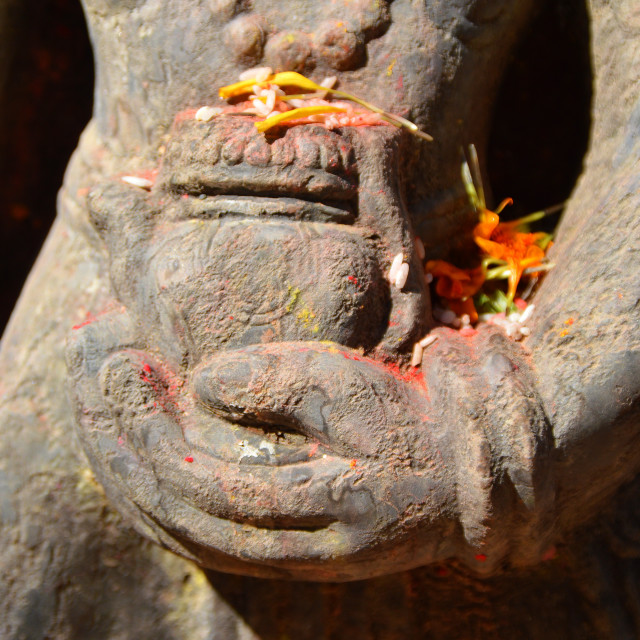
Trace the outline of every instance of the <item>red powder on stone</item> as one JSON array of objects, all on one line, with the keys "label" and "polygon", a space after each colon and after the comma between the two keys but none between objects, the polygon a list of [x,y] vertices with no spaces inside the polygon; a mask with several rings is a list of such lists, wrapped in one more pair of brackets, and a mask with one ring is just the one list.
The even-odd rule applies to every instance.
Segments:
[{"label": "red powder on stone", "polygon": [[192,463],[194,460],[195,459],[191,456],[187,456],[184,458],[185,462]]},{"label": "red powder on stone", "polygon": [[422,370],[416,367],[412,367],[405,372],[401,370],[398,364],[394,363],[378,363],[387,371],[396,378],[405,382],[424,384],[424,378]]},{"label": "red powder on stone", "polygon": [[155,184],[159,172],[159,168],[154,168],[136,172],[134,175],[148,180]]},{"label": "red powder on stone", "polygon": [[195,118],[195,114],[197,113],[197,109],[193,108],[190,108],[177,113],[174,119],[174,125],[187,120],[191,120]]},{"label": "red powder on stone", "polygon": [[487,560],[487,556],[484,554],[480,553],[475,555],[475,559],[479,562],[484,562]]},{"label": "red powder on stone", "polygon": [[96,318],[91,312],[87,312],[86,317],[86,319],[82,322],[72,327],[72,330],[77,330],[85,326],[90,324],[96,320]]}]

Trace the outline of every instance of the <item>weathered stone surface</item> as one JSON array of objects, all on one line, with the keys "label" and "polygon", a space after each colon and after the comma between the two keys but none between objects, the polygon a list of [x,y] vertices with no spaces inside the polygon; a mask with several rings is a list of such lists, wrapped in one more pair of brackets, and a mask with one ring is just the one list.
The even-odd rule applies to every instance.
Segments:
[{"label": "weathered stone surface", "polygon": [[[437,328],[419,374],[406,368],[412,342],[431,328],[430,305],[412,240],[443,193],[457,190],[458,146],[474,139],[482,149],[494,90],[508,49],[529,17],[530,3],[474,2],[355,2],[346,16],[346,4],[197,2],[86,2],[97,55],[98,75],[96,113],[70,166],[60,198],[59,216],[3,339],[0,462],[0,565],[6,578],[0,588],[0,635],[9,638],[343,638],[470,637],[629,638],[638,636],[638,388],[637,288],[638,130],[637,26],[627,4],[591,3],[596,86],[593,136],[585,171],[562,222],[553,258],[557,266],[537,292],[532,335],[524,347],[487,328],[469,338]],[[325,131],[311,124],[263,138],[243,118],[196,124],[187,111],[212,102],[217,87],[233,80],[249,55],[258,64],[262,54],[319,75],[343,64],[326,48],[326,20],[345,21],[367,57],[342,66],[342,85],[391,110],[407,114],[437,138],[431,146],[384,126]],[[401,250],[412,267],[408,285],[400,291],[384,282],[390,260]],[[265,31],[229,56],[229,31],[242,20]],[[158,175],[150,192],[122,183],[122,174]],[[424,236],[429,255],[455,247],[458,238]],[[460,195],[450,204],[456,227],[471,222]]]}]

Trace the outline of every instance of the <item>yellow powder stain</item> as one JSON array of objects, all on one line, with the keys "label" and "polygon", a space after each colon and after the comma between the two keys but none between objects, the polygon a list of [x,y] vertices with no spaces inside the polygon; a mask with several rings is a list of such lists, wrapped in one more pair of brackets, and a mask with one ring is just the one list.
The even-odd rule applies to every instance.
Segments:
[{"label": "yellow powder stain", "polygon": [[386,73],[387,77],[389,77],[392,75],[393,69],[396,63],[396,59],[394,58],[387,68]]},{"label": "yellow powder stain", "polygon": [[288,290],[289,300],[286,307],[286,311],[290,313],[297,303],[299,299],[301,292],[299,288],[294,288],[289,285]]},{"label": "yellow powder stain", "polygon": [[303,308],[297,315],[297,318],[303,322],[306,327],[310,326],[313,320],[316,317],[314,313],[307,308]]},{"label": "yellow powder stain", "polygon": [[303,323],[306,329],[309,329],[313,334],[317,334],[319,331],[319,325],[317,322],[313,323],[316,317],[315,313],[308,308],[304,307],[298,312],[296,316],[297,320]]},{"label": "yellow powder stain", "polygon": [[290,44],[294,43],[295,41],[295,36],[292,34],[288,34],[286,37],[287,42]]},{"label": "yellow powder stain", "polygon": [[[306,307],[303,307],[296,315],[297,320],[302,322],[306,328],[316,335],[319,331],[319,324],[313,322],[316,317],[315,313]],[[289,285],[288,290],[289,299],[285,309],[290,314],[300,301],[301,291],[299,288],[294,288]]]}]

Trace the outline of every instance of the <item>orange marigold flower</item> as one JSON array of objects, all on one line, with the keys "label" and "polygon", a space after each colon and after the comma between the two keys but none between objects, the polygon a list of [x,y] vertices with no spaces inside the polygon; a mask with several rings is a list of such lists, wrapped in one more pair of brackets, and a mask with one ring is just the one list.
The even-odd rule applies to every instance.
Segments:
[{"label": "orange marigold flower", "polygon": [[[433,260],[426,263],[426,271],[436,279],[435,291],[441,298],[446,299],[450,310],[460,317],[467,314],[473,323],[479,319],[473,298],[477,293],[476,300],[481,308],[489,306],[496,312],[500,306],[508,308],[512,305],[520,279],[524,273],[547,270],[553,265],[545,261],[545,249],[551,244],[551,235],[546,233],[530,233],[528,225],[544,217],[558,208],[557,206],[510,222],[500,222],[500,214],[504,207],[513,203],[511,198],[506,199],[493,211],[487,209],[476,150],[472,144],[469,148],[469,161],[465,160],[462,165],[462,178],[469,201],[478,215],[478,221],[473,230],[473,237],[480,250],[481,265],[473,269],[461,269],[443,260]],[[508,293],[506,297],[500,288],[489,287],[487,291],[480,291],[487,280],[508,279]]]},{"label": "orange marigold flower", "polygon": [[507,199],[501,203],[496,212],[485,209],[480,212],[480,221],[476,226],[473,233],[475,242],[487,256],[506,263],[508,270],[508,299],[513,300],[517,286],[524,270],[530,267],[541,266],[546,253],[537,243],[548,236],[544,233],[535,233],[523,232],[518,230],[522,222],[518,220],[511,222],[500,223],[498,214],[508,204],[512,203],[512,199]]},{"label": "orange marigold flower", "polygon": [[485,280],[484,270],[481,266],[471,269],[461,269],[443,260],[431,260],[426,263],[425,269],[437,279],[436,292],[439,296],[448,300],[450,308],[458,315],[468,314],[472,322],[476,321],[478,317],[471,297],[481,288]]}]

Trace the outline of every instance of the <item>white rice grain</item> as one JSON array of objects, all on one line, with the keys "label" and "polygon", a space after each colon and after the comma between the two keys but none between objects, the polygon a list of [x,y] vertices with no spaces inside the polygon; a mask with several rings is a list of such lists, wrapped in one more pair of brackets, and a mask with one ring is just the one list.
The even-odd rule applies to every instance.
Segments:
[{"label": "white rice grain", "polygon": [[320,84],[323,88],[332,89],[335,85],[337,81],[337,76],[333,75],[335,76],[330,76],[323,79],[323,80]]},{"label": "white rice grain", "polygon": [[520,318],[520,322],[524,324],[525,323],[527,322],[533,313],[535,309],[535,305],[533,304],[529,304],[521,314]]},{"label": "white rice grain", "polygon": [[389,270],[388,277],[389,282],[393,283],[395,282],[400,268],[403,263],[403,253],[398,253],[393,259]]},{"label": "white rice grain", "polygon": [[420,366],[422,362],[423,354],[423,348],[419,342],[414,344],[411,362],[411,366],[416,367]]},{"label": "white rice grain", "polygon": [[434,335],[428,335],[418,342],[423,349],[434,343],[437,340],[438,336]]},{"label": "white rice grain", "polygon": [[[320,85],[322,87],[328,89],[332,89],[337,81],[337,76],[331,76],[324,78]],[[318,97],[324,98],[328,95],[328,90],[323,92],[317,92]]]},{"label": "white rice grain", "polygon": [[208,122],[223,112],[222,108],[216,107],[204,106],[199,108],[195,115],[195,120],[202,122]]},{"label": "white rice grain", "polygon": [[120,179],[124,182],[133,186],[149,190],[153,186],[153,182],[145,178],[134,176],[125,176]]},{"label": "white rice grain", "polygon": [[272,109],[268,108],[268,106],[259,99],[252,99],[252,103],[257,113],[262,116],[266,117],[271,113]]},{"label": "white rice grain", "polygon": [[245,81],[254,79],[258,82],[262,82],[266,81],[269,76],[273,74],[272,68],[266,66],[258,67],[246,70],[239,75],[239,81]]},{"label": "white rice grain", "polygon": [[409,273],[409,265],[403,262],[398,270],[396,278],[393,284],[399,290],[403,289],[407,281]]},{"label": "white rice grain", "polygon": [[269,113],[274,110],[276,99],[276,92],[272,89],[266,90],[266,97],[265,106],[269,109]]}]

